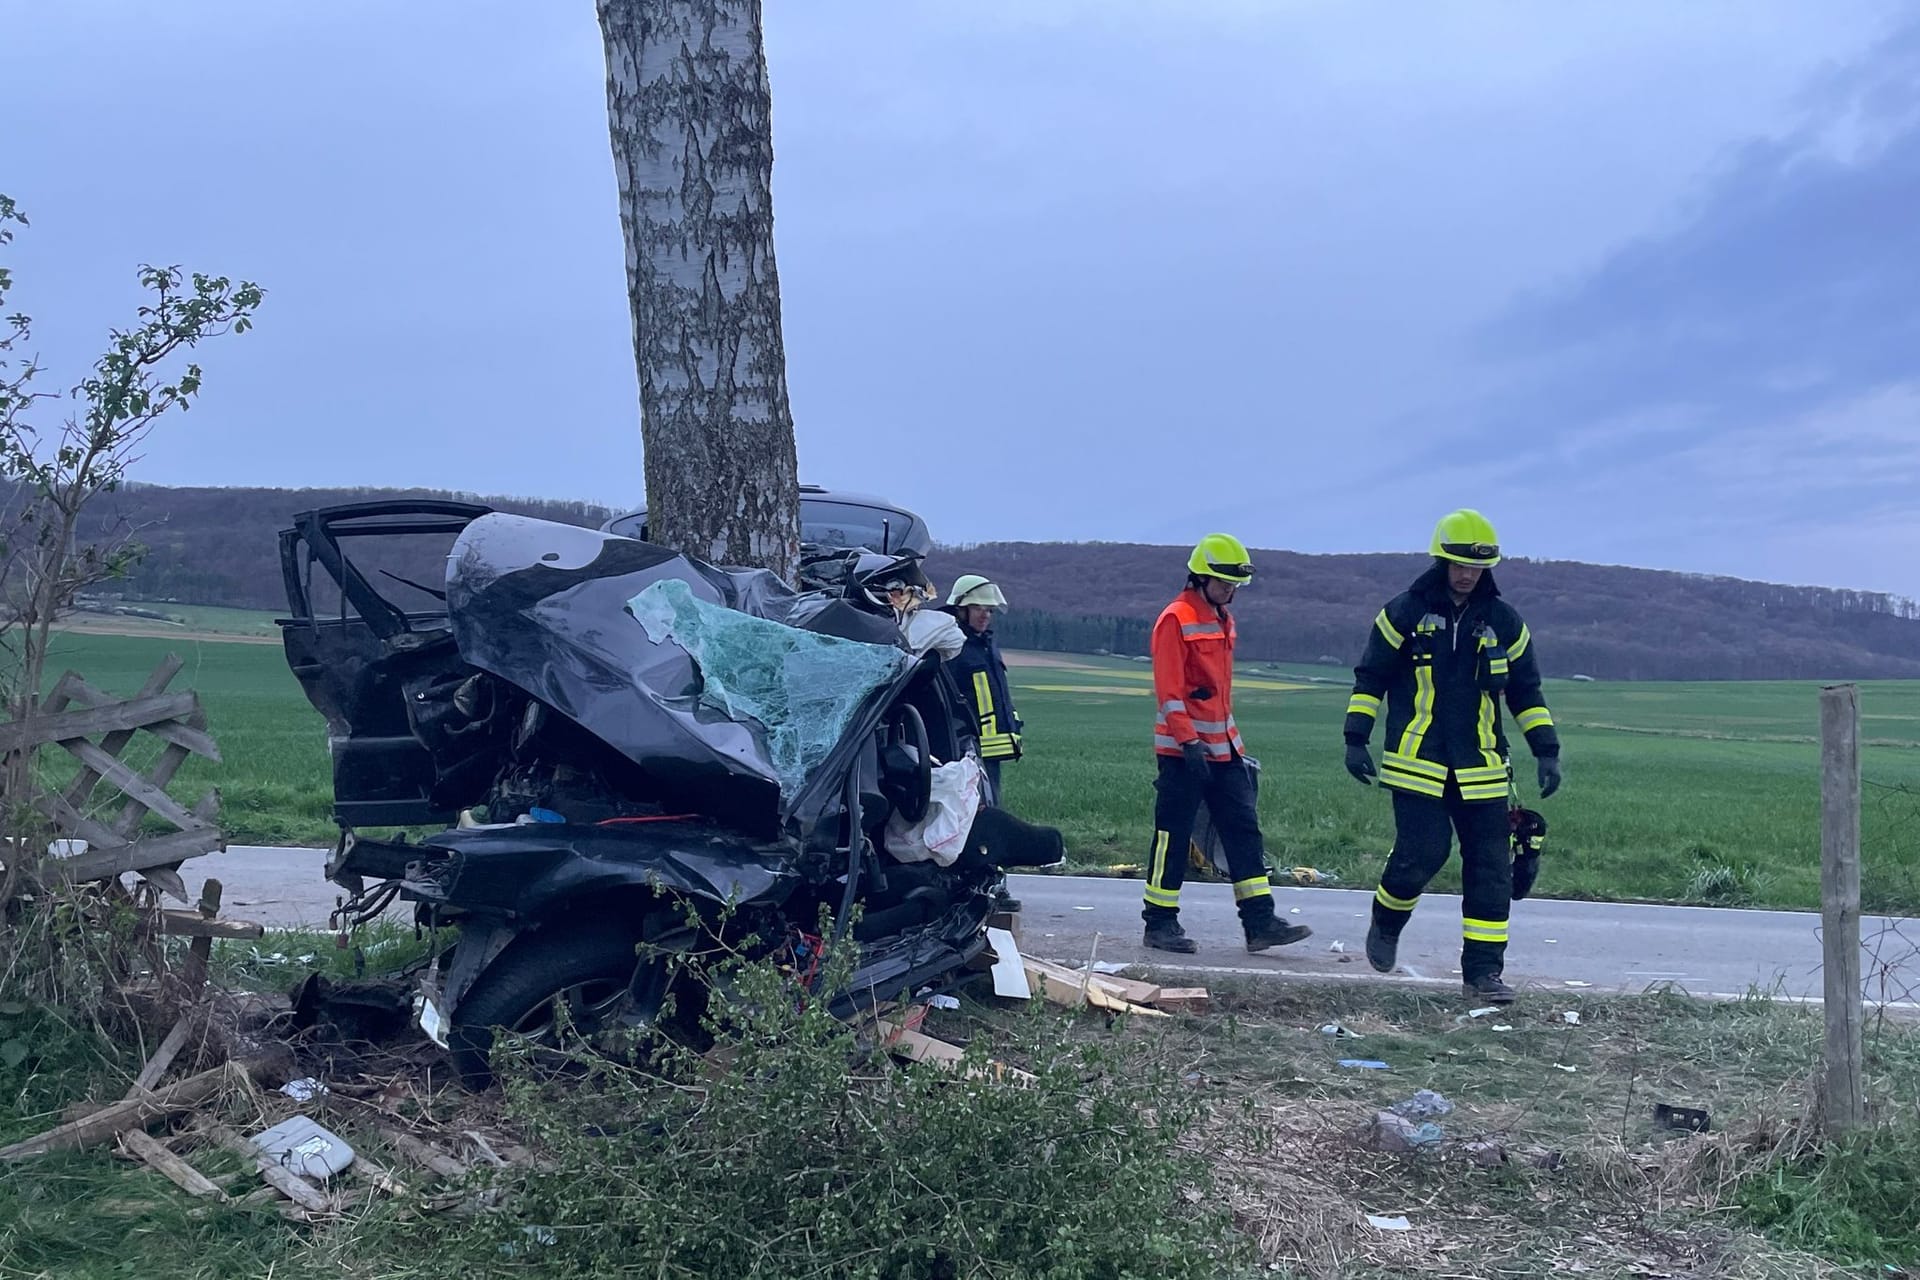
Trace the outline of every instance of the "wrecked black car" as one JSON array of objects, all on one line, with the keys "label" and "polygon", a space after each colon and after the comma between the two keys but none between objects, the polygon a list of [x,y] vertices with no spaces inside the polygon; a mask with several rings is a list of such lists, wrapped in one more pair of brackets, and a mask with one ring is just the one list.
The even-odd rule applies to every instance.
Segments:
[{"label": "wrecked black car", "polygon": [[[770,572],[719,568],[631,538],[454,503],[424,500],[351,505],[303,513],[279,537],[289,616],[280,622],[288,664],[328,724],[336,816],[342,832],[326,873],[350,893],[342,918],[363,922],[396,902],[412,903],[417,922],[455,937],[426,970],[415,1002],[422,1029],[451,1052],[463,1080],[484,1085],[496,1027],[536,1036],[551,1031],[557,1001],[579,1028],[651,1027],[668,1007],[687,1017],[705,993],[672,989],[686,978],[671,953],[754,938],[760,954],[795,960],[817,952],[822,908],[857,943],[859,962],[848,989],[821,993],[838,1014],[949,978],[978,957],[1008,866],[1053,864],[1063,855],[1059,834],[978,803],[970,712],[934,659],[909,655],[893,616],[873,608],[859,589],[798,591]],[[369,834],[373,828],[443,827],[423,839]]]}]

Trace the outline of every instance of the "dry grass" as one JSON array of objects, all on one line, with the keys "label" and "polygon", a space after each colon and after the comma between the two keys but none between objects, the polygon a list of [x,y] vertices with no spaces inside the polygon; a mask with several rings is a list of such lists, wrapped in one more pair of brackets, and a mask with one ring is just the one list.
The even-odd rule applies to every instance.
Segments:
[{"label": "dry grass", "polygon": [[[1806,1128],[1820,1028],[1819,1011],[1768,1003],[1704,1004],[1676,996],[1616,998],[1538,996],[1498,1017],[1465,1019],[1456,1003],[1402,990],[1267,983],[1215,987],[1212,1012],[1172,1024],[1107,1027],[1083,1017],[1077,1034],[1126,1036],[1140,1052],[1165,1061],[1213,1103],[1201,1139],[1236,1223],[1277,1272],[1310,1277],[1543,1275],[1793,1277],[1839,1273],[1830,1262],[1776,1248],[1743,1228],[1730,1204],[1736,1187],[1774,1161],[1809,1150],[1816,1136]],[[1425,1087],[1454,1101],[1440,1145],[1405,1155],[1371,1150],[1364,1140],[1373,1113]],[[1877,1089],[1888,1100],[1909,1097],[1920,1084],[1920,1045],[1905,1026],[1882,1026],[1873,1047]],[[1655,1102],[1707,1108],[1714,1126],[1706,1135],[1656,1129],[1650,1112]],[[1490,1168],[1477,1163],[1469,1145],[1497,1142],[1508,1157]],[[984,1006],[964,1011],[967,1020],[992,1025],[1014,1014]],[[1368,1215],[1407,1216],[1409,1231],[1384,1231],[1368,1222]],[[1391,1071],[1342,1069],[1346,1057],[1386,1060]],[[1318,1028],[1333,1018],[1359,1037],[1328,1038]],[[965,1038],[960,1015],[949,1015],[940,1033]]]}]

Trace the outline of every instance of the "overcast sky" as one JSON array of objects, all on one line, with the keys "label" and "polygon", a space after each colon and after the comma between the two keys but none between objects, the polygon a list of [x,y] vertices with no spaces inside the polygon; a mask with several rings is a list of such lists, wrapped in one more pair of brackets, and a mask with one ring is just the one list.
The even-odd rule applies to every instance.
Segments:
[{"label": "overcast sky", "polygon": [[[1920,28],[1895,0],[1387,4],[1323,0],[770,0],[765,24],[774,97],[776,239],[802,479],[887,494],[923,513],[941,540],[1098,539],[1182,542],[1222,527],[1256,545],[1315,551],[1419,549],[1441,510],[1479,505],[1511,552],[1920,593]],[[270,291],[256,331],[206,348],[203,400],[159,437],[138,478],[169,484],[410,484],[632,504],[643,496],[638,412],[597,26],[590,3],[0,0],[0,185],[34,220],[10,254],[52,380],[69,385],[138,300],[133,268],[144,260],[244,276]]]}]

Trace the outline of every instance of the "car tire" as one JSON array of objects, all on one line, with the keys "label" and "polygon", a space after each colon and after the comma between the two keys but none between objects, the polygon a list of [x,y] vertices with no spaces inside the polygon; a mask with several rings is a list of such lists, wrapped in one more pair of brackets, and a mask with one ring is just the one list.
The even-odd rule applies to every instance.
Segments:
[{"label": "car tire", "polygon": [[[586,929],[554,928],[543,930],[508,949],[480,975],[454,1012],[448,1040],[458,1078],[468,1089],[484,1090],[493,1080],[490,1057],[499,1027],[540,1041],[543,1031],[550,1036],[553,1006],[564,998],[575,1026],[590,1035],[602,1019],[632,1011],[627,996],[639,964],[654,966],[654,972],[642,976],[640,985],[656,1008],[674,983],[670,961],[664,955],[641,957],[636,950],[648,931],[644,920]],[[697,1021],[698,1009],[676,1009],[675,1023]]]}]

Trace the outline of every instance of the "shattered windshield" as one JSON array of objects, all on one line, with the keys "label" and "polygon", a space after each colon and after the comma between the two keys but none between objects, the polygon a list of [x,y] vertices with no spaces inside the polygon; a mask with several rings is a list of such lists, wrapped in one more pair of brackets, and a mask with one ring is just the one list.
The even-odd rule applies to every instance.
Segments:
[{"label": "shattered windshield", "polygon": [[697,598],[686,581],[665,578],[652,584],[628,601],[631,612],[654,643],[669,641],[684,649],[696,664],[701,682],[699,700],[734,721],[750,720],[764,730],[768,754],[783,796],[791,796],[840,740],[865,698],[910,667],[912,658],[898,647],[874,645],[803,630]]}]

